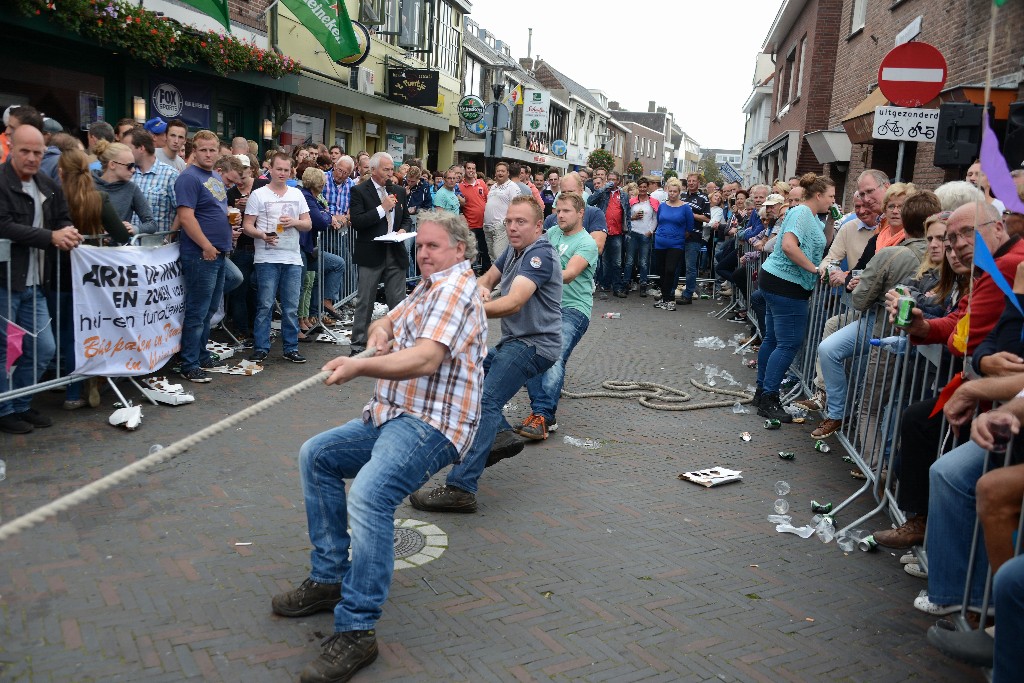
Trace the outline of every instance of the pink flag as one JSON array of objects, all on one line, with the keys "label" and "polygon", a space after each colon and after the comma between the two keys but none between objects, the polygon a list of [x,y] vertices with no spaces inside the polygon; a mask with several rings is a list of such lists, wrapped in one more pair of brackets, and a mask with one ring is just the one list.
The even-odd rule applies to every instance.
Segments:
[{"label": "pink flag", "polygon": [[26,331],[12,322],[8,321],[6,328],[6,334],[7,338],[6,345],[6,372],[9,372],[14,364],[21,356],[23,352],[23,341]]},{"label": "pink flag", "polygon": [[997,138],[990,126],[988,111],[984,116],[984,124],[980,157],[981,168],[988,178],[989,184],[993,195],[1003,203],[1006,209],[1018,213],[1024,213],[1024,204],[1018,196],[1015,182],[1011,175],[1006,161],[1000,150]]}]

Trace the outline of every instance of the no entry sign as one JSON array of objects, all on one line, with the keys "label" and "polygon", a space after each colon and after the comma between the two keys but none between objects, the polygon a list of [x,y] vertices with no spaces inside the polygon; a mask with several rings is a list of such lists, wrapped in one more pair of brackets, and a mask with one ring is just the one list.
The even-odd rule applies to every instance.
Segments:
[{"label": "no entry sign", "polygon": [[945,59],[939,50],[930,44],[918,42],[909,42],[894,48],[883,59],[879,67],[878,80],[879,87],[886,98],[896,106],[907,107],[919,107],[937,97],[945,83],[947,74],[947,67]]}]

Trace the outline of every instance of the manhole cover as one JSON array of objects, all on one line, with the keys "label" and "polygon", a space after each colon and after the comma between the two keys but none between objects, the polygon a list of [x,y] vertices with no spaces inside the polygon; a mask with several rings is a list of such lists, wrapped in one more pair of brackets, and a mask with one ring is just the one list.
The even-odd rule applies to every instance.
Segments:
[{"label": "manhole cover", "polygon": [[394,535],[394,550],[396,559],[406,559],[420,552],[426,545],[426,537],[415,529],[409,528],[396,528]]},{"label": "manhole cover", "polygon": [[413,519],[396,519],[394,525],[394,538],[395,570],[420,566],[437,558],[447,549],[448,541],[447,534],[438,527],[430,523]]}]

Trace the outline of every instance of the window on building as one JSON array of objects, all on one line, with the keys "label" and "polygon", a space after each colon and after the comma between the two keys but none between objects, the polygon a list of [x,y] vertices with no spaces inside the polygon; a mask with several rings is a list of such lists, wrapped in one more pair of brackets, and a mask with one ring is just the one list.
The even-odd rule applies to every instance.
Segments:
[{"label": "window on building", "polygon": [[796,87],[795,82],[796,66],[795,62],[796,58],[796,45],[788,53],[784,67],[786,88],[785,93],[787,103],[794,101],[796,94]]},{"label": "window on building", "polygon": [[483,65],[478,61],[467,54],[466,61],[466,66],[464,76],[464,93],[467,95],[475,95],[482,98],[483,80]]},{"label": "window on building", "polygon": [[439,2],[435,4],[434,16],[434,28],[433,63],[438,69],[450,75],[457,77],[459,68],[460,34],[458,27],[460,16],[447,2]]},{"label": "window on building", "polygon": [[806,48],[807,38],[805,35],[801,40],[800,44],[799,59],[798,73],[796,81],[796,96],[800,97],[802,90],[802,86],[805,64]]},{"label": "window on building", "polygon": [[854,0],[852,9],[851,34],[864,28],[866,19],[867,0]]},{"label": "window on building", "polygon": [[786,85],[784,77],[785,73],[785,69],[781,68],[776,79],[777,89],[776,113],[778,114],[782,112],[784,101],[784,94],[786,89]]},{"label": "window on building", "polygon": [[639,156],[639,140],[640,140],[639,136],[634,135],[633,153],[633,157],[636,158]]}]

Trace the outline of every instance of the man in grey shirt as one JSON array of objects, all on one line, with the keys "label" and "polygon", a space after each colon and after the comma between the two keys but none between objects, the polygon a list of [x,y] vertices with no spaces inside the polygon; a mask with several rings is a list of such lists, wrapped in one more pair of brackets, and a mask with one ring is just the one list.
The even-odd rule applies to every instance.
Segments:
[{"label": "man in grey shirt", "polygon": [[[410,502],[416,509],[440,512],[475,512],[478,480],[487,465],[520,452],[524,446],[524,440],[512,432],[502,413],[503,406],[532,378],[541,374],[554,364],[561,354],[561,327],[562,271],[559,256],[543,232],[543,207],[531,196],[518,196],[511,201],[505,220],[509,246],[478,281],[488,318],[501,318],[502,337],[498,345],[488,351],[484,364],[485,376],[478,433],[464,459],[449,472],[445,485],[429,491],[422,490],[410,496]],[[490,290],[500,283],[501,297],[491,301]]]}]

